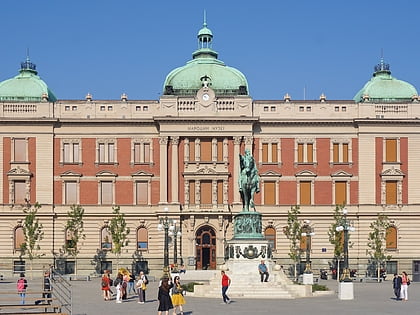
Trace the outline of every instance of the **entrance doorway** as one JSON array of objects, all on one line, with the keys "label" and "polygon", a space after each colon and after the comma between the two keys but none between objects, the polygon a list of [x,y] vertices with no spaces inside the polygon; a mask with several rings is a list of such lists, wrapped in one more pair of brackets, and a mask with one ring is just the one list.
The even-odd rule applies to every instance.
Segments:
[{"label": "entrance doorway", "polygon": [[196,236],[196,270],[216,269],[216,234],[213,228],[209,226],[203,226],[197,231]]},{"label": "entrance doorway", "polygon": [[418,282],[419,280],[420,282],[420,261],[416,260],[417,261],[413,261],[413,276],[412,281]]}]

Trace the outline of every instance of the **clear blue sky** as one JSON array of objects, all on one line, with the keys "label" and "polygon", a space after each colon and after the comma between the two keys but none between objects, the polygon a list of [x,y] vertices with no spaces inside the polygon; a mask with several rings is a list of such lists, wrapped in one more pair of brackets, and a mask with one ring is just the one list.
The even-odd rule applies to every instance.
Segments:
[{"label": "clear blue sky", "polygon": [[174,1],[144,0],[0,0],[0,30],[1,38],[0,61],[0,81],[16,75],[29,47],[30,60],[36,63],[39,74],[59,99],[82,99],[89,92],[97,99],[118,99],[124,91],[130,99],[159,99],[166,75],[173,69],[186,63],[197,46],[196,34],[203,24],[203,10],[207,11],[207,22],[214,35],[213,47],[219,54],[219,59],[243,72],[248,80],[251,96],[255,99],[282,99],[286,91],[295,99],[303,99],[306,89],[306,99],[317,99],[324,92],[329,100],[350,100],[371,77],[374,65],[379,62],[382,50],[386,62],[390,64],[393,77],[412,83],[420,92],[420,0],[354,0],[350,1],[330,0],[274,0],[246,1],[226,0],[202,1],[180,0]]}]

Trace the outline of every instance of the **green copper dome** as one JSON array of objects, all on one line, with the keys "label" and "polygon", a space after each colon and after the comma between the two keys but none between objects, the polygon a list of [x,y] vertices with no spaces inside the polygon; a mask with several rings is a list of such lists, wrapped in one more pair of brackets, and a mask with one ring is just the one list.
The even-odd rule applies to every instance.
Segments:
[{"label": "green copper dome", "polygon": [[55,96],[51,91],[43,80],[37,75],[36,66],[27,57],[26,61],[21,63],[21,68],[18,75],[13,78],[0,82],[0,101],[23,102],[38,102],[45,101],[54,102],[57,100]]},{"label": "green copper dome", "polygon": [[[189,61],[186,65],[175,69],[168,74],[165,81],[163,94],[168,95],[195,95],[200,88],[205,84],[212,88],[217,95],[248,95],[248,84],[244,75],[238,70],[234,68],[226,66],[223,62],[217,59],[218,55],[211,47],[213,35],[206,22],[204,22],[203,27],[198,33],[198,50],[192,53],[193,59]],[[204,84],[203,80],[207,81]]]},{"label": "green copper dome", "polygon": [[412,97],[418,95],[417,91],[414,86],[404,81],[399,80],[391,76],[391,72],[389,69],[389,64],[384,63],[382,58],[380,63],[374,67],[375,71],[372,78],[365,85],[356,95],[353,99],[356,102],[361,102],[368,100],[375,103],[388,102],[407,102],[412,101]]}]

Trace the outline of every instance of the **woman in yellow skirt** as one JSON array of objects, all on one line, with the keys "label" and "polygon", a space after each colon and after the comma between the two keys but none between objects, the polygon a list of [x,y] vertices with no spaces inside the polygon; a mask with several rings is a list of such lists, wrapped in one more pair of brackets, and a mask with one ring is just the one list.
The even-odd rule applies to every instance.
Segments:
[{"label": "woman in yellow skirt", "polygon": [[183,290],[180,283],[180,277],[175,275],[174,279],[172,291],[172,303],[174,307],[173,311],[173,315],[177,315],[176,311],[177,307],[179,307],[180,315],[183,315],[183,305],[185,304],[185,300],[183,296]]}]

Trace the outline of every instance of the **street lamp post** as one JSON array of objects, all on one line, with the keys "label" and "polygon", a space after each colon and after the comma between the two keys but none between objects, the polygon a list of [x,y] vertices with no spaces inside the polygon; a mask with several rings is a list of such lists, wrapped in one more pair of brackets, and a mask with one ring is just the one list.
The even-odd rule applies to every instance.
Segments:
[{"label": "street lamp post", "polygon": [[163,277],[165,277],[170,278],[169,265],[169,231],[173,229],[172,220],[168,218],[168,208],[164,209],[166,213],[164,217],[160,219],[160,223],[158,225],[158,230],[160,231],[164,230],[164,258]]},{"label": "street lamp post", "polygon": [[315,234],[313,229],[310,225],[310,220],[305,220],[304,223],[304,227],[303,225],[301,236],[306,237],[306,263],[304,272],[303,277],[303,284],[308,284],[312,285],[313,283],[313,274],[311,268],[311,261],[310,257],[311,245],[311,239]]},{"label": "street lamp post", "polygon": [[351,221],[347,217],[348,212],[346,208],[342,209],[343,216],[341,221],[341,225],[336,227],[336,231],[339,232],[343,231],[344,237],[344,246],[343,250],[344,262],[343,273],[340,278],[339,293],[339,298],[348,300],[349,299],[353,299],[353,285],[352,280],[350,276],[349,265],[349,255],[348,251],[349,235],[349,231],[352,232],[356,230],[352,225]]},{"label": "street lamp post", "polygon": [[177,245],[177,238],[181,236],[180,226],[178,225],[176,220],[173,220],[172,223],[173,228],[170,232],[169,230],[169,236],[173,237],[174,243],[174,266],[177,270],[178,265],[178,261],[177,252],[178,254]]}]

